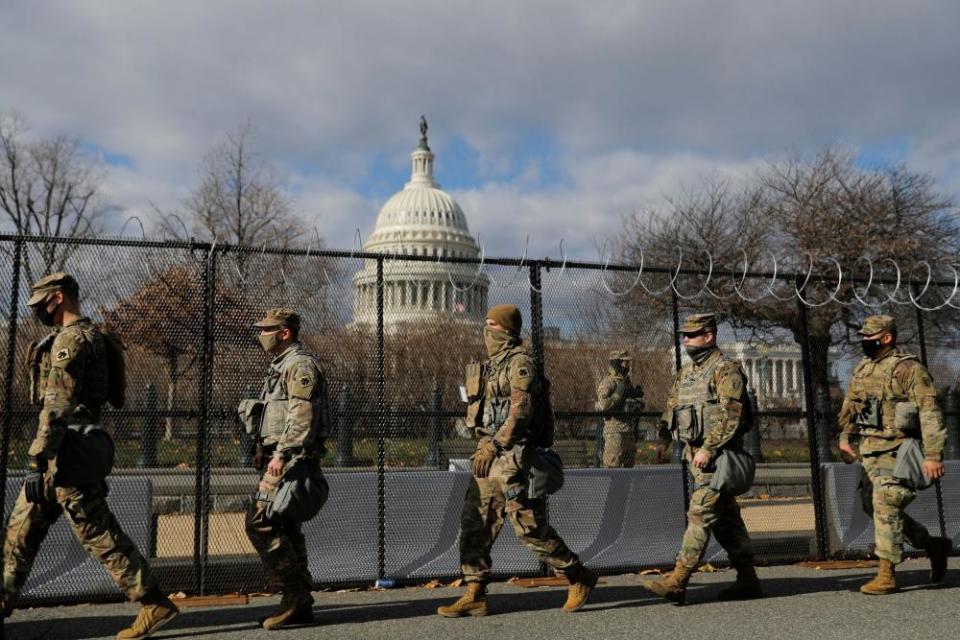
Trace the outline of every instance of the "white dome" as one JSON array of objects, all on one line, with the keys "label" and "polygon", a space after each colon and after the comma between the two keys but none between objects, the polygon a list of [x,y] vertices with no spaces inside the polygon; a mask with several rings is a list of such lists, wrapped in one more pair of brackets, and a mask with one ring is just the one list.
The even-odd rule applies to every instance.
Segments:
[{"label": "white dome", "polygon": [[[388,199],[381,209],[373,232],[364,245],[364,250],[377,253],[445,257],[479,258],[481,248],[470,234],[466,218],[458,203],[433,180],[434,155],[427,144],[426,122],[422,119],[420,143],[411,155],[412,165],[411,179],[401,190]],[[489,280],[485,274],[478,275],[476,265],[460,263],[410,262],[399,263],[390,260],[384,266],[384,298],[385,324],[392,325],[418,318],[444,316],[474,321],[481,318],[485,310]],[[369,324],[375,320],[376,266],[370,261],[355,276],[355,322]]]}]

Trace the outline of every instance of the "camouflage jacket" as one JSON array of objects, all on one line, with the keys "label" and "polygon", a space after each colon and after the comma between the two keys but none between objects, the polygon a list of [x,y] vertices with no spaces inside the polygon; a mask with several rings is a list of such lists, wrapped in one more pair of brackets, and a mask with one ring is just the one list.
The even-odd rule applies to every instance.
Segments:
[{"label": "camouflage jacket", "polygon": [[702,449],[713,457],[725,446],[742,447],[748,412],[746,390],[746,377],[738,362],[726,358],[716,347],[700,364],[689,362],[676,374],[662,417],[659,437],[661,444],[668,445],[673,438],[674,433],[689,446]]},{"label": "camouflage jacket", "polygon": [[[597,398],[594,411],[617,413],[642,409],[643,390],[639,385],[633,385],[629,378],[617,371],[610,370],[597,386]],[[618,416],[604,417],[604,431],[614,433],[633,432],[635,420],[627,419]]]},{"label": "camouflage jacket", "polygon": [[941,410],[937,403],[935,386],[930,373],[914,355],[894,348],[877,359],[863,358],[854,371],[838,416],[838,423],[841,430],[840,441],[846,443],[858,436],[861,454],[889,451],[897,448],[907,438],[922,438],[926,459],[940,461],[947,436]]},{"label": "camouflage jacket", "polygon": [[324,374],[316,357],[306,351],[299,342],[295,342],[273,360],[264,381],[261,399],[266,402],[261,433],[262,444],[275,448],[274,457],[288,458],[298,454],[314,455],[323,452],[323,443],[329,431],[329,402]]},{"label": "camouflage jacket", "polygon": [[108,377],[105,338],[96,326],[87,318],[82,318],[56,330],[51,341],[44,341],[31,347],[28,364],[37,370],[39,379],[35,382],[37,396],[41,404],[38,432],[28,451],[30,456],[55,457],[62,441],[65,427],[72,424],[91,424],[99,421],[102,407],[107,397]]},{"label": "camouflage jacket", "polygon": [[518,345],[507,348],[484,362],[482,424],[478,431],[479,436],[494,436],[505,450],[517,445],[525,444],[533,426],[533,396],[540,392],[536,363],[526,350]]}]

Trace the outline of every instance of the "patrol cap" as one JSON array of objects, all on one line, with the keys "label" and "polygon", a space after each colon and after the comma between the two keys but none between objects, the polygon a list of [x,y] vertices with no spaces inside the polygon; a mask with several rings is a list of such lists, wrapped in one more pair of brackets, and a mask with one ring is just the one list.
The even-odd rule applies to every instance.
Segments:
[{"label": "patrol cap", "polygon": [[79,286],[76,280],[70,275],[64,272],[56,272],[45,276],[32,285],[32,294],[27,303],[28,307],[40,304],[51,292],[61,288],[75,296],[79,294]]},{"label": "patrol cap", "polygon": [[518,307],[512,304],[501,304],[490,308],[485,317],[497,323],[512,334],[519,335],[522,327],[522,316]]},{"label": "patrol cap", "polygon": [[896,332],[896,323],[894,317],[887,315],[874,315],[864,319],[862,326],[857,333],[864,335],[873,335],[884,332]]},{"label": "patrol cap", "polygon": [[626,350],[615,350],[610,352],[609,357],[609,361],[631,361],[632,359]]},{"label": "patrol cap", "polygon": [[701,331],[708,330],[716,331],[717,327],[716,316],[712,313],[699,313],[686,316],[678,331],[683,334],[692,333],[697,333]]},{"label": "patrol cap", "polygon": [[290,328],[295,334],[299,331],[301,318],[294,310],[287,308],[272,308],[267,311],[265,317],[252,325],[257,328],[265,328],[282,326]]}]

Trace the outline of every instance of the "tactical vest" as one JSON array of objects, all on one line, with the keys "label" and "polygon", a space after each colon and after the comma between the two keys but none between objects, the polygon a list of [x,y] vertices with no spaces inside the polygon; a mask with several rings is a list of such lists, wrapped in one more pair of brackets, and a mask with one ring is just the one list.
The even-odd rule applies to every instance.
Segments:
[{"label": "tactical vest", "polygon": [[719,400],[713,384],[715,372],[726,360],[721,356],[710,356],[710,363],[697,371],[692,364],[688,364],[681,370],[680,379],[673,415],[673,424],[681,441],[696,446],[702,443],[707,431],[720,411]]},{"label": "tactical vest", "polygon": [[285,383],[286,372],[307,359],[317,371],[317,386],[310,400],[313,407],[311,431],[313,435],[312,442],[325,437],[329,424],[329,406],[325,378],[320,364],[316,357],[306,351],[299,344],[279,362],[272,363],[264,382],[261,399],[265,404],[261,426],[260,437],[264,446],[276,445],[281,439],[286,427],[289,396]]},{"label": "tactical vest", "polygon": [[[526,353],[522,348],[516,346],[511,348],[496,362],[489,362],[485,368],[484,389],[484,400],[482,418],[483,432],[487,435],[494,435],[506,421],[509,414],[510,407],[511,387],[509,377],[509,365],[513,356]],[[536,388],[530,391],[536,392]]]},{"label": "tactical vest", "polygon": [[30,344],[27,356],[30,384],[31,401],[34,405],[42,406],[50,373],[52,368],[52,348],[56,338],[67,333],[78,333],[81,337],[82,346],[73,358],[83,358],[83,362],[75,369],[83,373],[77,381],[77,402],[72,415],[68,419],[69,424],[91,424],[99,421],[102,407],[108,398],[109,377],[105,338],[98,328],[87,319],[82,319],[73,324],[53,332],[40,341]]},{"label": "tactical vest", "polygon": [[862,435],[891,440],[906,437],[916,437],[920,429],[917,405],[911,401],[894,374],[897,366],[903,362],[918,359],[914,355],[900,351],[895,351],[878,362],[866,357],[855,368],[848,391],[848,400],[851,401],[855,412],[852,421]]}]

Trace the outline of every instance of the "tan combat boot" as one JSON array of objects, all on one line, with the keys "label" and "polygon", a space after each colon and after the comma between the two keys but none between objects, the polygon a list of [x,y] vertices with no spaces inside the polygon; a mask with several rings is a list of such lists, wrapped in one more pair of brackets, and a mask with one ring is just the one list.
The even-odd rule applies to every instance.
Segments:
[{"label": "tan combat boot", "polygon": [[722,601],[754,599],[762,596],[762,591],[755,568],[752,564],[745,564],[743,565],[735,565],[737,575],[734,584],[726,588],[719,593],[718,599]]},{"label": "tan combat boot", "polygon": [[668,575],[657,581],[643,581],[642,586],[652,593],[665,598],[679,605],[683,605],[685,601],[686,588],[693,570],[685,566],[678,560],[673,571]]},{"label": "tan combat boot", "polygon": [[454,618],[465,616],[483,616],[487,615],[488,611],[485,586],[478,582],[472,582],[467,584],[467,590],[465,594],[451,605],[438,607],[437,612],[441,617]]},{"label": "tan combat boot", "polygon": [[122,630],[116,635],[116,640],[138,640],[149,637],[155,631],[172,620],[179,614],[179,610],[167,597],[160,594],[148,594],[141,599],[141,608],[136,618],[130,627]]},{"label": "tan combat boot", "polygon": [[948,558],[952,548],[952,543],[951,539],[942,537],[930,537],[925,549],[927,552],[931,565],[930,581],[934,583],[940,583],[946,575]]},{"label": "tan combat boot", "polygon": [[862,593],[870,595],[884,595],[894,593],[898,591],[895,579],[894,565],[891,561],[881,558],[879,561],[879,567],[877,575],[869,582],[863,585],[860,589]]},{"label": "tan combat boot", "polygon": [[562,609],[567,612],[575,612],[582,608],[586,603],[591,591],[597,583],[598,579],[597,575],[584,565],[580,564],[570,569],[566,574],[567,579],[570,584],[567,597]]},{"label": "tan combat boot", "polygon": [[312,607],[315,601],[308,591],[284,593],[278,609],[271,615],[261,620],[261,625],[264,629],[273,630],[286,626],[298,624],[310,624],[314,622]]}]

